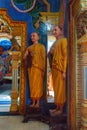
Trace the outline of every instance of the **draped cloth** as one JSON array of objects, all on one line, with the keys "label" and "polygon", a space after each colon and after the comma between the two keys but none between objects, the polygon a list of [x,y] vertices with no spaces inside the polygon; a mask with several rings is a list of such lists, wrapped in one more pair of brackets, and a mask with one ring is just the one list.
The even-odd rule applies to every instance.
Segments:
[{"label": "draped cloth", "polygon": [[31,99],[38,99],[43,95],[43,91],[44,75],[45,69],[46,57],[46,53],[44,45],[43,45],[39,43],[35,44],[34,44],[29,47],[28,46],[29,57],[28,55],[29,59],[28,58],[29,62],[28,71],[29,81],[30,91],[30,95]]},{"label": "draped cloth", "polygon": [[63,78],[63,73],[66,73],[67,63],[67,40],[66,38],[62,38],[58,40],[57,40],[54,45],[54,49],[55,47],[52,61],[52,75],[53,81],[54,97],[54,101],[56,105],[61,105],[63,106],[66,101],[66,79]]}]

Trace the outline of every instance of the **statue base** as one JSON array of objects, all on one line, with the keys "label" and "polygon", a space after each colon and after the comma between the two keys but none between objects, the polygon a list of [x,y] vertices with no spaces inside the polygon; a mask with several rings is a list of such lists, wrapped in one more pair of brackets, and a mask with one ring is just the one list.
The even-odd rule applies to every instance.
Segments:
[{"label": "statue base", "polygon": [[67,123],[67,115],[63,114],[58,115],[54,116],[49,115],[51,114],[45,114],[45,116],[42,112],[42,108],[41,107],[37,108],[31,107],[27,107],[26,112],[24,116],[24,118],[22,122],[25,123],[27,123],[29,121],[36,121],[34,120],[39,121],[40,121],[49,125],[49,129],[52,130],[68,130]]},{"label": "statue base", "polygon": [[22,122],[24,123],[28,123],[26,122],[33,120],[40,121],[49,125],[50,123],[50,117],[42,114],[42,110],[41,107],[37,108],[33,107],[28,107],[26,112],[24,116],[24,118]]},{"label": "statue base", "polygon": [[50,117],[50,130],[68,130],[67,123],[67,116],[63,114],[59,114],[61,115],[51,116]]}]

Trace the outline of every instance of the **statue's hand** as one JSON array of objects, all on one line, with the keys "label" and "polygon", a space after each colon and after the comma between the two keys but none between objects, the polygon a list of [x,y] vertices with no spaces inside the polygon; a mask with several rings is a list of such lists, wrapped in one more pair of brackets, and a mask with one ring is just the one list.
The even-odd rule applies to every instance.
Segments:
[{"label": "statue's hand", "polygon": [[50,49],[50,53],[53,54],[54,52],[54,47],[51,47]]},{"label": "statue's hand", "polygon": [[63,73],[63,79],[67,78],[66,77],[66,73]]},{"label": "statue's hand", "polygon": [[35,55],[35,52],[31,52],[30,55],[33,56]]}]

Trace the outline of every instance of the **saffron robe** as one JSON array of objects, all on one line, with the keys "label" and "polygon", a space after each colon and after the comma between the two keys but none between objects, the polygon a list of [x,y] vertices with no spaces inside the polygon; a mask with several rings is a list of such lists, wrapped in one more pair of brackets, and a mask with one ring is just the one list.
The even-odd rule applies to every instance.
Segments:
[{"label": "saffron robe", "polygon": [[54,50],[52,62],[52,77],[53,81],[54,97],[54,101],[56,105],[61,105],[63,106],[66,101],[66,79],[63,78],[63,73],[66,73],[67,63],[67,51],[68,53],[67,46],[67,39],[63,37],[61,39],[57,40],[56,41],[54,44]]},{"label": "saffron robe", "polygon": [[40,44],[41,43],[37,43],[35,44],[34,44],[30,46],[27,48],[29,53],[29,57],[28,61],[29,59],[28,71],[29,81],[30,91],[30,95],[31,99],[40,99],[40,98],[43,94],[43,90],[44,76],[46,60],[46,51],[44,45]]}]

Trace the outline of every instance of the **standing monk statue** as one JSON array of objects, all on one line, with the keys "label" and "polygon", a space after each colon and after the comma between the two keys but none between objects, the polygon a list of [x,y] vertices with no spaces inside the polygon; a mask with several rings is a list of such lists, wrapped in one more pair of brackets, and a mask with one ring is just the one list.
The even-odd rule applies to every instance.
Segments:
[{"label": "standing monk statue", "polygon": [[33,32],[31,35],[31,40],[33,44],[26,49],[23,59],[27,59],[29,61],[28,68],[29,85],[30,87],[30,97],[32,101],[32,105],[31,103],[30,107],[34,107],[38,108],[40,105],[40,99],[43,94],[44,77],[46,62],[46,51],[44,45],[38,42],[39,40],[39,36],[37,32]]},{"label": "standing monk statue", "polygon": [[67,64],[68,50],[67,43],[67,39],[63,36],[63,32],[61,27],[59,26],[55,26],[53,30],[53,35],[55,36],[56,40],[55,42],[50,49],[49,54],[48,52],[48,56],[50,63],[52,74],[53,85],[54,93],[54,102],[56,106],[56,109],[50,110],[50,114],[54,115],[61,114],[63,112],[63,108],[66,101],[66,76]]}]

